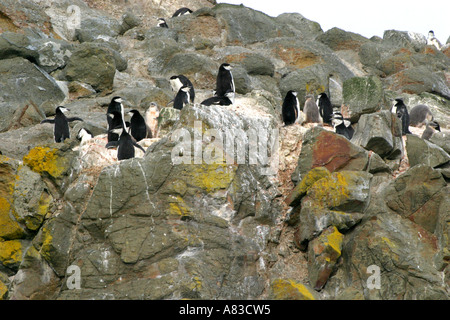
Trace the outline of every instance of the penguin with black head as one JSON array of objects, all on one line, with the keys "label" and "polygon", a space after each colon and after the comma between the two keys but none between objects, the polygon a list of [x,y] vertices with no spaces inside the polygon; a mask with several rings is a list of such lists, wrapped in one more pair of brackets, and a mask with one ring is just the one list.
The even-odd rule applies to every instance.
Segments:
[{"label": "penguin with black head", "polygon": [[235,86],[233,76],[231,70],[232,70],[232,66],[231,65],[227,63],[223,63],[219,68],[216,80],[216,84],[215,95],[218,96],[225,96],[226,93],[230,92],[234,93],[233,94],[232,102],[234,103]]},{"label": "penguin with black head", "polygon": [[129,113],[127,114],[131,116],[130,121],[130,133],[133,138],[138,142],[147,137],[147,126],[144,118],[138,110],[134,109],[127,112]]},{"label": "penguin with black head", "polygon": [[327,94],[326,93],[322,93],[318,95],[317,104],[319,108],[319,113],[323,120],[323,123],[330,125],[332,124],[332,122],[333,108],[330,100]]},{"label": "penguin with black head", "polygon": [[124,121],[123,106],[123,99],[118,96],[114,96],[111,100],[108,106],[107,113],[107,118],[108,142],[113,141],[118,141],[119,135],[111,131],[121,125]]},{"label": "penguin with black head", "polygon": [[225,95],[226,96],[214,96],[207,99],[201,102],[201,105],[208,106],[215,105],[228,106],[233,104],[232,100],[234,96],[234,94],[232,91],[228,91]]},{"label": "penguin with black head", "polygon": [[54,139],[56,143],[64,142],[65,139],[70,139],[70,133],[69,122],[78,121],[82,121],[84,120],[78,117],[71,117],[69,118],[64,115],[71,110],[62,106],[58,106],[55,111],[55,119],[45,119],[41,121],[41,124],[48,123],[54,124]]},{"label": "penguin with black head", "polygon": [[190,87],[186,86],[184,86],[180,88],[174,100],[174,105],[172,106],[176,109],[180,110],[190,103]]},{"label": "penguin with black head", "polygon": [[394,104],[395,112],[398,118],[401,119],[402,127],[402,135],[409,134],[411,133],[409,129],[410,121],[409,113],[408,112],[407,107],[404,103],[402,98],[398,98],[394,100],[396,101],[395,106]]},{"label": "penguin with black head", "polygon": [[336,133],[345,137],[349,140],[351,140],[354,134],[354,130],[349,119],[344,119],[343,115],[339,112],[334,112],[331,118],[332,118],[332,125],[334,128]]},{"label": "penguin with black head", "polygon": [[172,90],[177,93],[180,89],[182,86],[190,87],[189,94],[191,104],[192,103],[194,103],[195,96],[195,92],[194,87],[191,81],[185,76],[181,74],[180,75],[176,75],[172,76],[169,80]]},{"label": "penguin with black head", "polygon": [[299,102],[297,96],[297,92],[293,90],[289,90],[286,95],[283,102],[282,107],[282,117],[284,125],[287,126],[291,125],[299,121],[300,113],[300,107]]}]

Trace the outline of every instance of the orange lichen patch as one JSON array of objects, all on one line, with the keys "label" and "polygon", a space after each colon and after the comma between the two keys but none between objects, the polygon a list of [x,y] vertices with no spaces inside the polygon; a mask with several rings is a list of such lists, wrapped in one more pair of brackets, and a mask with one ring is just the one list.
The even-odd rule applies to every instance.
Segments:
[{"label": "orange lichen patch", "polygon": [[295,67],[301,69],[315,64],[322,63],[323,59],[319,56],[310,51],[299,48],[288,48],[278,47],[273,49],[273,53],[281,59],[290,66]]},{"label": "orange lichen patch", "polygon": [[199,36],[203,38],[212,38],[220,36],[221,32],[221,29],[215,17],[209,16],[199,16],[194,19],[192,19],[190,23],[185,30],[186,37],[191,39]]},{"label": "orange lichen patch", "polygon": [[313,161],[312,168],[319,167],[323,166],[331,172],[333,172],[342,167],[351,160],[350,147],[348,142],[342,139],[336,139],[334,134],[329,132],[325,132],[321,133],[313,149]]},{"label": "orange lichen patch", "polygon": [[240,54],[235,54],[229,55],[225,57],[225,62],[231,64],[241,63],[249,54],[250,53],[242,53]]}]

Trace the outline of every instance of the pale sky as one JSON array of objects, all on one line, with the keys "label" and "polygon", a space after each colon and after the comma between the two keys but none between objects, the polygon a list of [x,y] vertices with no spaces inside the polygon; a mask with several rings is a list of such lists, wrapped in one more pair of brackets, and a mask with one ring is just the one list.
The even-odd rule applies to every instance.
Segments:
[{"label": "pale sky", "polygon": [[410,31],[420,33],[427,36],[429,30],[433,30],[440,42],[445,44],[450,34],[450,0],[419,1],[415,0],[374,0],[370,1],[352,0],[304,0],[300,1],[284,0],[234,0],[220,1],[218,3],[240,4],[265,13],[270,16],[275,17],[282,13],[293,12],[299,13],[306,18],[319,23],[324,31],[337,27],[346,31],[357,33],[369,38],[375,35],[382,37],[385,30],[394,29],[400,31]]}]

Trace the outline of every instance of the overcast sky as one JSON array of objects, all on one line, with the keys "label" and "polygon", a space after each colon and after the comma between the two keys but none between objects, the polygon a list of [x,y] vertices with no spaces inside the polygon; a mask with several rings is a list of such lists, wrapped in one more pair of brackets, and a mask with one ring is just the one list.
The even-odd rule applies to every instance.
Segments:
[{"label": "overcast sky", "polygon": [[337,27],[344,30],[360,34],[368,38],[375,36],[383,37],[384,30],[413,31],[427,36],[429,30],[433,30],[437,38],[444,44],[450,35],[450,0],[419,1],[415,0],[378,0],[372,1],[350,0],[304,0],[300,1],[286,0],[232,0],[224,1],[218,0],[217,3],[241,4],[275,17],[285,12],[296,12],[308,19],[319,23],[324,31]]}]

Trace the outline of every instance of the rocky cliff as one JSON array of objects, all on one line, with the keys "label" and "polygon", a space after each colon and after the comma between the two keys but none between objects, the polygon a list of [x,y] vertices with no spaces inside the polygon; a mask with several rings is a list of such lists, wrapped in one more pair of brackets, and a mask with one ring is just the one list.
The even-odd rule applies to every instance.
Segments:
[{"label": "rocky cliff", "polygon": [[[292,12],[272,17],[245,7],[202,1],[146,1],[0,0],[0,152],[0,299],[408,299],[450,299],[450,205],[449,200],[450,50],[448,45],[439,50],[427,44],[425,36],[405,31],[387,30],[382,38],[368,38],[336,28],[324,32],[319,24]],[[106,110],[113,96],[123,97],[126,110],[136,109],[143,113],[156,104],[158,136],[139,142],[147,152],[138,151],[133,159],[117,161],[117,149],[106,149]],[[328,93],[334,107],[351,120],[355,133],[351,141],[335,133],[332,127],[322,124],[296,124],[286,127],[281,122],[281,104],[288,90],[296,90],[302,108],[308,94]],[[442,129],[427,140],[420,138],[425,127],[410,127],[412,134],[402,135],[401,121],[391,111],[394,98],[403,98],[409,110],[418,103],[428,105]],[[204,107],[198,103],[212,95],[219,66],[225,62],[232,64],[237,96],[233,105]],[[85,121],[70,122],[72,138],[62,143],[54,143],[52,125],[39,123],[47,117],[52,117],[60,104]],[[175,95],[169,83],[170,76],[183,74],[191,80],[196,92],[195,103],[177,111],[170,104]],[[82,143],[75,138],[80,127],[90,130],[95,137]],[[179,17],[171,16],[180,7],[189,7],[194,13]],[[170,28],[156,28],[156,20],[164,16]]]}]

